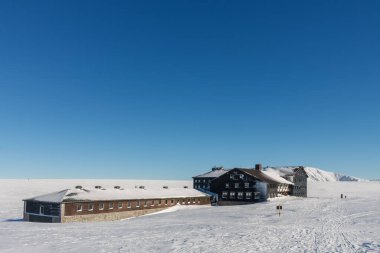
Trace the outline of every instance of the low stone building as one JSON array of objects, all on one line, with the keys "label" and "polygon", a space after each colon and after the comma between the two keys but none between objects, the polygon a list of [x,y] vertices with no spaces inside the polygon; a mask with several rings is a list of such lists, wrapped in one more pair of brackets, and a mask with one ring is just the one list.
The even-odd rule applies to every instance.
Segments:
[{"label": "low stone building", "polygon": [[188,188],[172,188],[164,187],[161,189],[147,189],[144,187],[140,187],[129,189],[124,189],[118,186],[108,189],[97,186],[94,188],[88,189],[78,186],[74,189],[68,189],[24,200],[24,221],[49,222],[54,223],[117,220],[126,218],[139,216],[145,214],[159,211],[175,205],[210,205],[210,196],[197,190]]}]

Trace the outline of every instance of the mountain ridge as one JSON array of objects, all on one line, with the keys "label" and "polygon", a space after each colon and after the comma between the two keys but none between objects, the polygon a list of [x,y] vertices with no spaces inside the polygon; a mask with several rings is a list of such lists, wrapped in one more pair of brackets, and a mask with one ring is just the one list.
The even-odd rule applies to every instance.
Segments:
[{"label": "mountain ridge", "polygon": [[[348,182],[361,181],[368,181],[368,180],[355,177],[338,173],[323,170],[318,168],[306,166],[303,166],[308,176],[308,181],[325,182],[336,182],[340,181],[340,182],[344,181]],[[279,174],[280,175],[284,175],[290,172],[295,168],[300,166],[282,166],[278,167],[267,167],[266,170],[273,171]]]}]

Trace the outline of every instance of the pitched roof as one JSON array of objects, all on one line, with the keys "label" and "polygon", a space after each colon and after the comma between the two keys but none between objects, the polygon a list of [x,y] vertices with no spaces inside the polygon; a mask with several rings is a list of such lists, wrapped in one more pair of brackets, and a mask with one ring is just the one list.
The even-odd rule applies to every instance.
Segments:
[{"label": "pitched roof", "polygon": [[304,173],[306,177],[308,177],[307,173],[304,168],[303,166],[281,166],[277,167],[266,167],[265,170],[267,171],[271,171],[276,173],[280,175],[281,176],[294,176],[295,174],[295,172],[300,171]]},{"label": "pitched roof", "polygon": [[227,172],[230,171],[222,168],[219,169],[215,169],[200,175],[193,177],[194,178],[216,178],[221,176]]},{"label": "pitched roof", "polygon": [[44,195],[38,196],[33,198],[25,199],[25,201],[36,201],[56,203],[68,202],[83,201],[109,201],[116,200],[153,199],[176,198],[199,197],[204,197],[209,195],[194,189],[188,188],[148,189],[133,188],[129,189],[116,189],[112,188],[108,189],[95,189],[93,188],[89,189],[83,188],[81,189],[69,189]]},{"label": "pitched roof", "polygon": [[278,176],[279,177],[273,176],[273,175],[260,170],[252,169],[246,169],[236,168],[260,180],[261,181],[271,184],[294,184],[290,182]]},{"label": "pitched roof", "polygon": [[284,184],[294,185],[295,184],[291,182],[278,175],[278,174],[272,171],[262,171],[262,173],[263,173],[267,176],[276,181],[279,183]]},{"label": "pitched roof", "polygon": [[271,184],[277,184],[277,182],[269,177],[262,173],[262,171],[254,169],[250,169],[236,168],[260,180],[261,181]]},{"label": "pitched roof", "polygon": [[60,191],[42,195],[37,196],[32,198],[24,199],[25,202],[27,200],[30,201],[48,202],[50,203],[61,203],[67,194],[67,193],[69,190],[70,189],[67,189]]}]

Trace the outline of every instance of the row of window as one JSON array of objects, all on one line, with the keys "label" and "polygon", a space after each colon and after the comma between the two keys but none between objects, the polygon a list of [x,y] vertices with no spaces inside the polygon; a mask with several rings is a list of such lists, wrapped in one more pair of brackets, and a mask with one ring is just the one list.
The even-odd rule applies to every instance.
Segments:
[{"label": "row of window", "polygon": [[234,180],[243,179],[244,179],[245,175],[243,174],[230,174],[230,179]]},{"label": "row of window", "polygon": [[294,180],[294,182],[307,182],[307,178],[305,177],[295,177]]},{"label": "row of window", "polygon": [[210,186],[208,185],[195,185],[195,187],[193,188],[198,189],[210,189]]},{"label": "row of window", "polygon": [[248,200],[253,199],[259,199],[260,195],[260,193],[258,192],[253,192],[255,193],[249,192],[238,192],[230,191],[232,192],[223,191],[222,194],[222,198],[225,199],[244,199]]},{"label": "row of window", "polygon": [[[241,187],[241,183],[237,183],[229,184],[231,183],[226,183],[225,186],[225,188],[232,188],[239,189],[237,188],[243,188],[243,187]],[[251,185],[248,181],[247,183],[244,183],[244,189],[245,188],[249,188],[253,186],[256,183],[251,183]]]},{"label": "row of window", "polygon": [[195,179],[194,182],[197,183],[205,183],[210,181],[211,180],[202,179],[204,180],[200,179]]},{"label": "row of window", "polygon": [[[180,200],[178,199],[175,201],[174,199],[168,200],[160,200],[162,199],[157,200],[143,201],[138,201],[140,200],[135,201],[135,207],[138,208],[142,205],[141,204],[145,207],[149,206],[154,207],[156,202],[158,206],[162,206],[163,203],[165,206],[170,205],[174,205],[175,203],[180,204],[192,204],[190,203],[196,204],[196,203],[200,204],[200,199],[191,198],[188,199],[184,199]],[[117,204],[115,207],[114,202],[109,202],[107,208],[108,206],[108,210],[113,210],[114,208],[121,209],[125,207],[125,203],[128,209],[132,208],[132,201],[128,201],[126,202],[117,202]],[[83,211],[84,204],[77,204],[77,206],[76,211],[79,212]],[[94,204],[92,203],[88,203],[87,210],[89,211],[93,211],[94,209]],[[104,210],[105,208],[105,203],[99,203],[98,206],[98,210]]]}]

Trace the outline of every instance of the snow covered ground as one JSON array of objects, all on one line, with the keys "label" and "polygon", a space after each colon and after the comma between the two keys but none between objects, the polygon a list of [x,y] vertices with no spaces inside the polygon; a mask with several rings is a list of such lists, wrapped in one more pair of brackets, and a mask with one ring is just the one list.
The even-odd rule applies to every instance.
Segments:
[{"label": "snow covered ground", "polygon": [[[190,181],[144,181],[109,180],[0,180],[0,252],[107,252],[282,252],[380,252],[380,182],[309,182],[309,199],[290,197],[277,198],[266,203],[242,206],[208,207],[197,208],[191,207],[175,207],[164,212],[121,221],[84,223],[50,224],[24,222],[20,220],[22,216],[22,199],[79,185],[125,186],[138,185],[154,188],[160,188],[164,185],[175,187],[192,186]],[[277,204],[282,204],[284,209],[280,218],[275,209]],[[347,195],[347,199],[340,199],[340,193]]]}]

